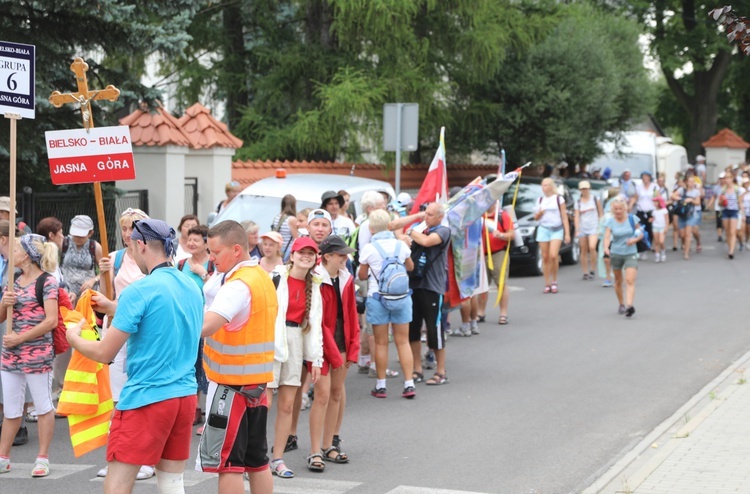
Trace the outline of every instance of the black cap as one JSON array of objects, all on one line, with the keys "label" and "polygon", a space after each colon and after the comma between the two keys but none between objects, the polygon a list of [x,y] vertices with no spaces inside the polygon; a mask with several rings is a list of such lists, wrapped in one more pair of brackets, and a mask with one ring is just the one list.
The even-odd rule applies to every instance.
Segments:
[{"label": "black cap", "polygon": [[337,235],[332,235],[327,237],[321,242],[319,246],[321,255],[329,253],[347,254],[351,254],[356,250],[351,247],[349,247],[341,237]]},{"label": "black cap", "polygon": [[330,199],[336,198],[339,204],[339,207],[343,207],[345,201],[343,197],[336,192],[332,190],[323,193],[321,200],[321,208],[324,209],[327,202]]}]

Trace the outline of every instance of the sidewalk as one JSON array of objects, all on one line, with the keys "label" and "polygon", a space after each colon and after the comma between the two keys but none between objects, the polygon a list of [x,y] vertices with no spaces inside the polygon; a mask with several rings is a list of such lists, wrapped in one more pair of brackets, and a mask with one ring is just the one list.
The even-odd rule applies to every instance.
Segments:
[{"label": "sidewalk", "polygon": [[658,427],[583,493],[588,494],[703,494],[750,493],[750,352],[726,370],[672,416]]}]

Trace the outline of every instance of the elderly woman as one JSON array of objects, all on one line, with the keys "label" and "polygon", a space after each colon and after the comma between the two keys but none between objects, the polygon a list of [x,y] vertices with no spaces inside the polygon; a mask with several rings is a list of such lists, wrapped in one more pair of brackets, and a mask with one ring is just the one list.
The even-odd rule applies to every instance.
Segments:
[{"label": "elderly woman", "polygon": [[225,191],[227,198],[218,204],[216,211],[217,213],[221,213],[234,199],[242,190],[240,183],[236,181],[232,181],[227,183],[225,187]]},{"label": "elderly woman", "polygon": [[559,253],[561,244],[571,242],[569,220],[566,209],[564,198],[556,192],[556,185],[553,179],[547,177],[542,182],[543,196],[539,198],[538,203],[535,209],[534,217],[539,223],[536,234],[536,241],[540,245],[543,262],[543,270],[545,281],[544,293],[558,293],[557,277],[559,265]]},{"label": "elderly woman", "polygon": [[[643,238],[643,231],[639,220],[636,216],[628,214],[625,200],[617,198],[610,203],[612,216],[608,218],[605,224],[604,243],[604,256],[610,258],[615,280],[614,287],[619,304],[618,313],[630,318],[636,312],[633,303],[635,292],[635,283],[637,275],[638,259],[637,243]],[[625,284],[625,292],[623,295],[622,283],[624,278]]]},{"label": "elderly woman", "polygon": [[30,389],[38,418],[39,450],[31,473],[31,477],[46,477],[50,472],[48,454],[54,431],[54,408],[51,398],[51,375],[54,356],[52,331],[58,326],[58,284],[55,278],[47,273],[54,272],[57,266],[58,250],[55,244],[36,234],[24,235],[7,249],[14,248],[14,267],[20,269],[21,273],[15,280],[12,289],[5,288],[0,303],[0,322],[6,321],[9,307],[13,309],[12,332],[3,335],[3,346],[0,369],[4,399],[4,419],[0,443],[0,474],[11,470],[10,456],[12,443],[21,424],[26,386]]},{"label": "elderly woman", "polygon": [[174,262],[176,263],[183,259],[188,259],[191,255],[187,247],[188,237],[188,233],[190,229],[199,225],[198,217],[192,214],[189,214],[182,217],[179,223],[178,229],[180,233],[180,238],[175,240],[176,245],[176,249],[174,257]]}]

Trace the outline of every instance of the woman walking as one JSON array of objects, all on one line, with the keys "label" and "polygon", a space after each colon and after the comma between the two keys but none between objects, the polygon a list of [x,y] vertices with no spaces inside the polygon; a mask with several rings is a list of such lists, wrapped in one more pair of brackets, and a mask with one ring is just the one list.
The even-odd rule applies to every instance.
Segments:
[{"label": "woman walking", "polygon": [[[296,392],[301,385],[303,361],[311,362],[312,383],[318,383],[323,365],[323,338],[322,327],[323,309],[320,291],[320,279],[314,275],[317,260],[318,248],[314,241],[308,238],[295,240],[292,246],[289,265],[277,266],[271,277],[278,280],[277,295],[279,305],[276,320],[276,328],[274,370],[274,380],[268,387],[278,389],[276,402],[277,414],[275,425],[274,442],[270,467],[273,474],[281,478],[292,478],[295,474],[284,464],[283,455],[288,441],[292,423],[292,414]],[[314,470],[323,470],[325,466],[319,452],[315,449],[308,459],[308,466]]]},{"label": "woman walking", "polygon": [[543,197],[539,198],[533,218],[539,222],[536,234],[536,241],[540,245],[543,262],[543,270],[545,282],[544,293],[558,293],[557,277],[559,265],[559,251],[563,242],[567,244],[571,241],[569,220],[566,210],[564,197],[556,193],[556,186],[554,180],[548,177],[542,180]]},{"label": "woman walking", "polygon": [[724,178],[725,182],[718,200],[722,210],[722,225],[726,236],[729,260],[734,259],[734,253],[737,240],[737,229],[740,212],[740,206],[744,192],[735,182],[732,178]]},{"label": "woman walking", "polygon": [[590,182],[586,180],[582,180],[579,184],[579,189],[581,193],[580,199],[575,203],[574,208],[575,213],[574,222],[576,234],[579,238],[580,252],[580,262],[583,272],[583,280],[594,280],[597,261],[596,248],[598,240],[597,231],[599,223],[599,219],[603,216],[603,209],[599,200],[591,194],[591,187]]},{"label": "woman walking", "polygon": [[[630,318],[636,312],[633,305],[638,264],[638,257],[637,244],[643,237],[643,232],[639,220],[636,216],[628,214],[625,201],[618,199],[614,199],[611,204],[612,217],[608,219],[605,226],[604,245],[604,255],[610,258],[615,280],[614,287],[619,304],[618,313]],[[623,293],[623,280],[625,284],[625,292]]]},{"label": "woman walking", "polygon": [[691,242],[694,235],[697,240],[696,252],[701,253],[700,235],[699,231],[701,220],[701,191],[696,187],[694,177],[691,176],[685,180],[685,187],[678,188],[672,195],[673,200],[686,206],[685,212],[679,217],[678,222],[682,242],[684,251],[684,259],[689,261],[690,257]]},{"label": "woman walking", "polygon": [[36,234],[29,234],[22,237],[13,246],[15,267],[21,269],[21,275],[16,278],[12,289],[5,288],[0,303],[0,322],[6,321],[8,308],[13,308],[12,332],[3,336],[3,348],[0,363],[5,417],[0,438],[0,474],[11,471],[10,453],[13,441],[21,424],[26,386],[30,389],[38,419],[39,450],[31,473],[31,477],[46,477],[50,472],[48,454],[54,431],[54,408],[51,395],[51,375],[54,356],[52,331],[58,326],[58,282],[48,273],[54,272],[57,266],[58,250],[55,244]]}]

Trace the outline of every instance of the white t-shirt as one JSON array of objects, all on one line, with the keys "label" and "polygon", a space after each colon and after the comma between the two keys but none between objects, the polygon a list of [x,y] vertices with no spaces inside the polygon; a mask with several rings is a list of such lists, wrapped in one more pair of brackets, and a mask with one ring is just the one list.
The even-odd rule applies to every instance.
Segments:
[{"label": "white t-shirt", "polygon": [[[216,294],[208,310],[221,316],[229,322],[225,328],[228,331],[236,331],[242,328],[247,321],[250,315],[251,301],[251,294],[249,289],[245,283],[240,280],[233,280],[223,284]],[[228,279],[238,268],[246,266],[258,266],[258,261],[254,259],[250,259],[252,260],[240,262],[225,275],[219,274],[218,279]]]},{"label": "white t-shirt", "polygon": [[564,198],[560,195],[555,194],[550,196],[544,196],[537,202],[536,211],[543,211],[544,213],[539,223],[542,226],[546,228],[558,228],[562,226],[562,216],[561,205],[564,209]]},{"label": "white t-shirt", "polygon": [[[368,276],[368,296],[371,296],[378,291],[378,283],[372,273],[375,272],[379,278],[382,267],[383,259],[373,244],[374,241],[364,246],[360,252],[360,263],[368,265],[370,268]],[[398,259],[402,262],[411,255],[411,249],[402,241],[396,238],[378,239],[377,241],[387,256],[395,252],[397,243],[400,244]]]},{"label": "white t-shirt", "polygon": [[366,245],[370,243],[372,236],[369,227],[369,219],[365,219],[362,223],[361,222],[359,227],[358,242],[358,250],[361,251]]},{"label": "white t-shirt", "polygon": [[723,188],[721,185],[716,185],[713,190],[714,196],[714,210],[719,213],[722,209],[720,203],[719,196],[722,194]]},{"label": "white t-shirt", "polygon": [[649,212],[655,209],[653,198],[658,195],[658,184],[652,183],[647,187],[642,183],[636,185],[636,193],[638,198],[636,204],[636,210],[642,212]]},{"label": "white t-shirt", "polygon": [[174,257],[173,261],[176,266],[181,259],[186,259],[192,256],[190,253],[183,249],[179,242],[178,243],[178,244]]},{"label": "white t-shirt", "polygon": [[656,228],[666,228],[666,219],[665,215],[668,213],[666,208],[665,208],[655,210],[652,214],[653,216],[653,221],[652,226]]},{"label": "white t-shirt", "polygon": [[354,232],[355,228],[354,222],[350,219],[342,215],[338,215],[332,222],[333,234],[341,236],[350,236]]},{"label": "white t-shirt", "polygon": [[582,231],[595,231],[598,226],[598,211],[596,199],[592,196],[590,196],[588,201],[584,201],[583,199],[579,199],[574,205],[575,210],[579,211],[580,215],[580,227]]}]

